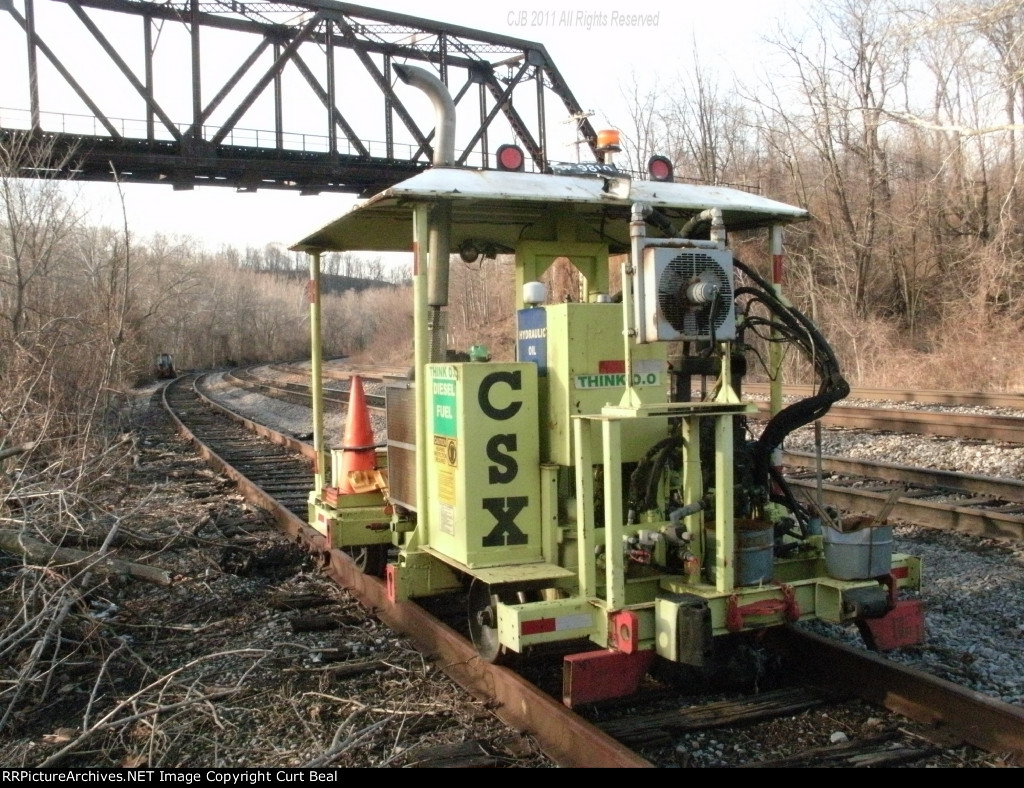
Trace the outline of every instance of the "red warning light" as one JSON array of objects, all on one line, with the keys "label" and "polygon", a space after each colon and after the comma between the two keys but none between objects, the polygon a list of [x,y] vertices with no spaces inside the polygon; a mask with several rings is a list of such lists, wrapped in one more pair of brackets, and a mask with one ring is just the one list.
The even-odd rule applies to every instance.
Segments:
[{"label": "red warning light", "polygon": [[671,162],[667,157],[656,155],[650,158],[647,165],[647,169],[651,180],[658,181],[671,181],[673,178],[673,166]]},{"label": "red warning light", "polygon": [[499,170],[520,172],[524,170],[525,160],[524,152],[517,146],[510,144],[503,144],[497,150],[496,157]]}]

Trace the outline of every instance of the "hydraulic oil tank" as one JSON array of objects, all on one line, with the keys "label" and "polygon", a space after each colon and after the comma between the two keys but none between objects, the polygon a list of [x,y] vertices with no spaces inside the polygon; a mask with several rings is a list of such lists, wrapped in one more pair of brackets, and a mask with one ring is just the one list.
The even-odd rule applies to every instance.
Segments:
[{"label": "hydraulic oil tank", "polygon": [[[625,372],[622,305],[615,303],[562,303],[519,310],[517,314],[517,356],[519,360],[533,362],[538,369],[541,413],[541,456],[543,461],[566,466],[573,465],[573,415],[598,415],[606,404],[618,405],[625,390]],[[667,402],[669,387],[665,342],[632,346],[634,388],[643,404],[657,405]],[[666,418],[644,418],[623,432],[623,462],[638,461],[651,446],[666,435]]]},{"label": "hydraulic oil tank", "polygon": [[428,534],[430,548],[470,568],[542,561],[537,390],[537,366],[530,363],[473,362],[427,365],[427,378],[430,389],[428,420],[429,451],[427,480],[430,516]]}]

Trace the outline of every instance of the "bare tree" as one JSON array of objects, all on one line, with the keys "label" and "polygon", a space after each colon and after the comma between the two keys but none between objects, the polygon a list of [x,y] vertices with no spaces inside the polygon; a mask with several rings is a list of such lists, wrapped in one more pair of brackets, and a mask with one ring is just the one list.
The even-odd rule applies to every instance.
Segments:
[{"label": "bare tree", "polygon": [[816,240],[818,256],[828,262],[816,280],[847,302],[852,316],[863,318],[874,311],[893,308],[891,293],[884,287],[887,238],[891,236],[892,201],[884,109],[892,93],[906,79],[907,63],[905,53],[893,44],[889,31],[890,9],[880,0],[840,0],[817,6],[813,42],[782,34],[773,42],[789,63],[793,99],[774,110],[786,119],[786,132],[798,135],[800,145],[790,144],[797,155],[813,154],[813,174],[804,167],[804,177],[820,183],[820,191],[807,196],[820,204],[821,232]]},{"label": "bare tree", "polygon": [[640,86],[640,77],[634,73],[629,84],[622,87],[621,92],[627,103],[629,114],[629,126],[621,128],[621,143],[626,161],[625,168],[640,173],[646,172],[647,162],[653,154],[665,154],[667,149],[666,134],[660,115],[660,93],[657,78],[651,87],[642,93]]},{"label": "bare tree", "polygon": [[699,181],[716,184],[732,180],[741,180],[744,176],[733,171],[746,146],[746,124],[743,117],[744,111],[732,90],[727,92],[721,87],[718,75],[702,63],[695,39],[691,48],[690,66],[676,80],[677,86],[668,108],[662,115],[662,121],[678,170]]},{"label": "bare tree", "polygon": [[[81,218],[58,173],[72,162],[73,151],[59,151],[53,142],[40,141],[29,134],[14,133],[6,136],[0,143],[0,249],[0,314],[6,326],[8,340],[18,343],[25,341],[25,333],[36,329],[53,316],[44,298],[35,298],[36,293],[49,285],[47,278],[61,258],[63,246]],[[31,172],[37,177],[24,177]]]}]

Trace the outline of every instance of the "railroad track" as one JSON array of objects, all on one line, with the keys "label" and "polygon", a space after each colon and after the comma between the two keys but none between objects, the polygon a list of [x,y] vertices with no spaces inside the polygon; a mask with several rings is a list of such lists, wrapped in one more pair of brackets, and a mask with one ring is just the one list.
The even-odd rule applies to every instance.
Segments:
[{"label": "railroad track", "polygon": [[[833,405],[821,421],[822,425],[850,429],[859,429],[1024,444],[1024,396],[1018,394],[924,390],[912,391],[894,391],[870,388],[855,388],[843,402],[848,403],[855,401],[911,404],[925,406],[921,408],[889,408],[848,404]],[[927,406],[968,407],[1018,410],[1021,414],[973,413],[954,413],[947,411],[929,410]],[[812,386],[786,385],[783,389],[784,397],[806,397],[813,393]],[[767,396],[769,392],[768,384],[748,383],[743,385],[745,394]],[[759,414],[753,418],[767,418],[769,402],[758,402]]]},{"label": "railroad track", "polygon": [[[875,389],[855,389],[847,399],[931,404],[953,406],[977,406],[1021,409],[1022,416],[991,414],[963,414],[937,411],[834,405],[820,422],[826,426],[854,429],[959,438],[986,441],[999,441],[1024,445],[1024,395],[994,394],[939,391],[904,392]],[[275,396],[296,395],[296,403],[304,394],[308,398],[309,385],[299,382],[277,383],[256,377],[250,370],[237,369],[228,374],[242,385]],[[345,390],[326,386],[325,402],[347,403]],[[403,379],[395,374],[371,374],[364,374],[364,380],[384,381]],[[768,418],[768,402],[758,402],[759,413],[751,416],[755,421]],[[768,393],[766,384],[749,384],[744,387],[746,393]],[[792,386],[785,389],[786,395],[811,393],[811,387]],[[384,396],[367,396],[367,404],[372,407],[384,408]],[[292,368],[270,367],[290,375],[303,375]],[[336,372],[331,378],[344,381],[348,376]]]},{"label": "railroad track", "polygon": [[[310,407],[310,384],[298,382],[277,382],[258,377],[250,369],[236,368],[224,374],[223,379],[232,385],[285,401]],[[338,386],[325,385],[323,400],[326,405],[347,406],[349,394],[347,378],[334,377],[343,383]],[[365,393],[366,406],[371,409],[384,410],[386,403],[385,395]],[[370,379],[380,383],[382,379]]]},{"label": "railroad track", "polygon": [[[512,671],[481,662],[466,639],[416,605],[390,602],[379,579],[363,575],[351,557],[328,547],[321,536],[305,524],[305,503],[311,476],[309,447],[199,398],[190,379],[182,378],[166,388],[165,401],[186,436],[212,465],[235,481],[242,493],[275,516],[281,528],[318,557],[326,573],[342,584],[392,628],[407,635],[423,652],[439,658],[449,675],[477,697],[486,697],[497,715],[511,728],[532,733],[555,764],[566,766],[642,767],[656,764],[645,754],[651,746],[651,730],[660,741],[698,725],[701,730],[793,715],[795,709],[842,703],[844,698],[856,698],[915,721],[924,731],[894,743],[891,732],[883,740],[860,742],[868,750],[856,755],[850,747],[828,749],[838,766],[851,758],[896,758],[923,763],[945,748],[968,744],[1024,764],[1024,711],[863,652],[791,628],[766,632],[766,644],[791,665],[786,670],[807,680],[807,686],[757,698],[669,710],[659,709],[659,721],[632,711],[613,722],[607,710],[593,709],[589,716],[568,710],[551,695]],[[823,752],[789,754],[784,765],[826,762]]]},{"label": "railroad track", "polygon": [[1014,480],[903,466],[889,463],[822,456],[820,464],[812,453],[787,451],[783,453],[784,474],[788,482],[806,497],[820,498],[828,505],[844,511],[875,512],[881,510],[892,490],[899,489],[903,491],[889,514],[890,519],[951,531],[956,531],[978,537],[1024,541],[1024,483]]},{"label": "railroad track", "polygon": [[[961,414],[945,412],[889,409],[872,407],[840,406],[833,405],[825,416],[820,419],[822,425],[842,428],[936,436],[1024,444],[1024,418],[991,414]],[[759,413],[750,418],[763,420],[767,418],[769,405],[766,401],[757,403]]]},{"label": "railroad track", "polygon": [[[972,392],[937,390],[898,390],[858,387],[851,390],[848,400],[856,400],[913,403],[956,406],[966,406],[1019,409],[1024,413],[1024,395],[1011,393],[987,392]],[[782,391],[785,396],[807,397],[816,391],[811,385],[785,384]],[[767,396],[769,392],[769,383],[748,383],[743,386],[745,393]]]},{"label": "railroad track", "polygon": [[[165,403],[183,433],[212,466],[236,482],[242,494],[272,514],[283,531],[298,540],[319,558],[324,571],[344,586],[392,628],[409,636],[423,652],[438,658],[455,681],[475,695],[488,697],[499,717],[513,729],[533,731],[552,761],[562,766],[641,767],[650,763],[592,726],[515,673],[479,660],[470,642],[414,604],[390,602],[380,579],[364,575],[350,556],[330,548],[322,536],[307,526],[304,506],[312,478],[307,445],[255,424],[200,396],[193,386],[194,378],[179,378],[165,390]],[[282,486],[288,490],[287,503],[275,498]],[[304,482],[305,492],[292,494]]]}]

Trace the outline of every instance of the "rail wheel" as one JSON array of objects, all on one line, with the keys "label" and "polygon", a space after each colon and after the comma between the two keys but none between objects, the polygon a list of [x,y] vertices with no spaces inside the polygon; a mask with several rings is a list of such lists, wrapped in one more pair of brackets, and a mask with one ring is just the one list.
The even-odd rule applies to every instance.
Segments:
[{"label": "rail wheel", "polygon": [[369,545],[361,547],[351,548],[345,551],[350,555],[357,567],[363,574],[380,578],[384,576],[387,564],[389,551],[389,545]]},{"label": "rail wheel", "polygon": [[506,649],[500,644],[497,622],[497,602],[503,601],[500,589],[474,579],[470,585],[467,603],[467,614],[470,637],[480,657],[488,663],[501,663],[507,655]]}]

